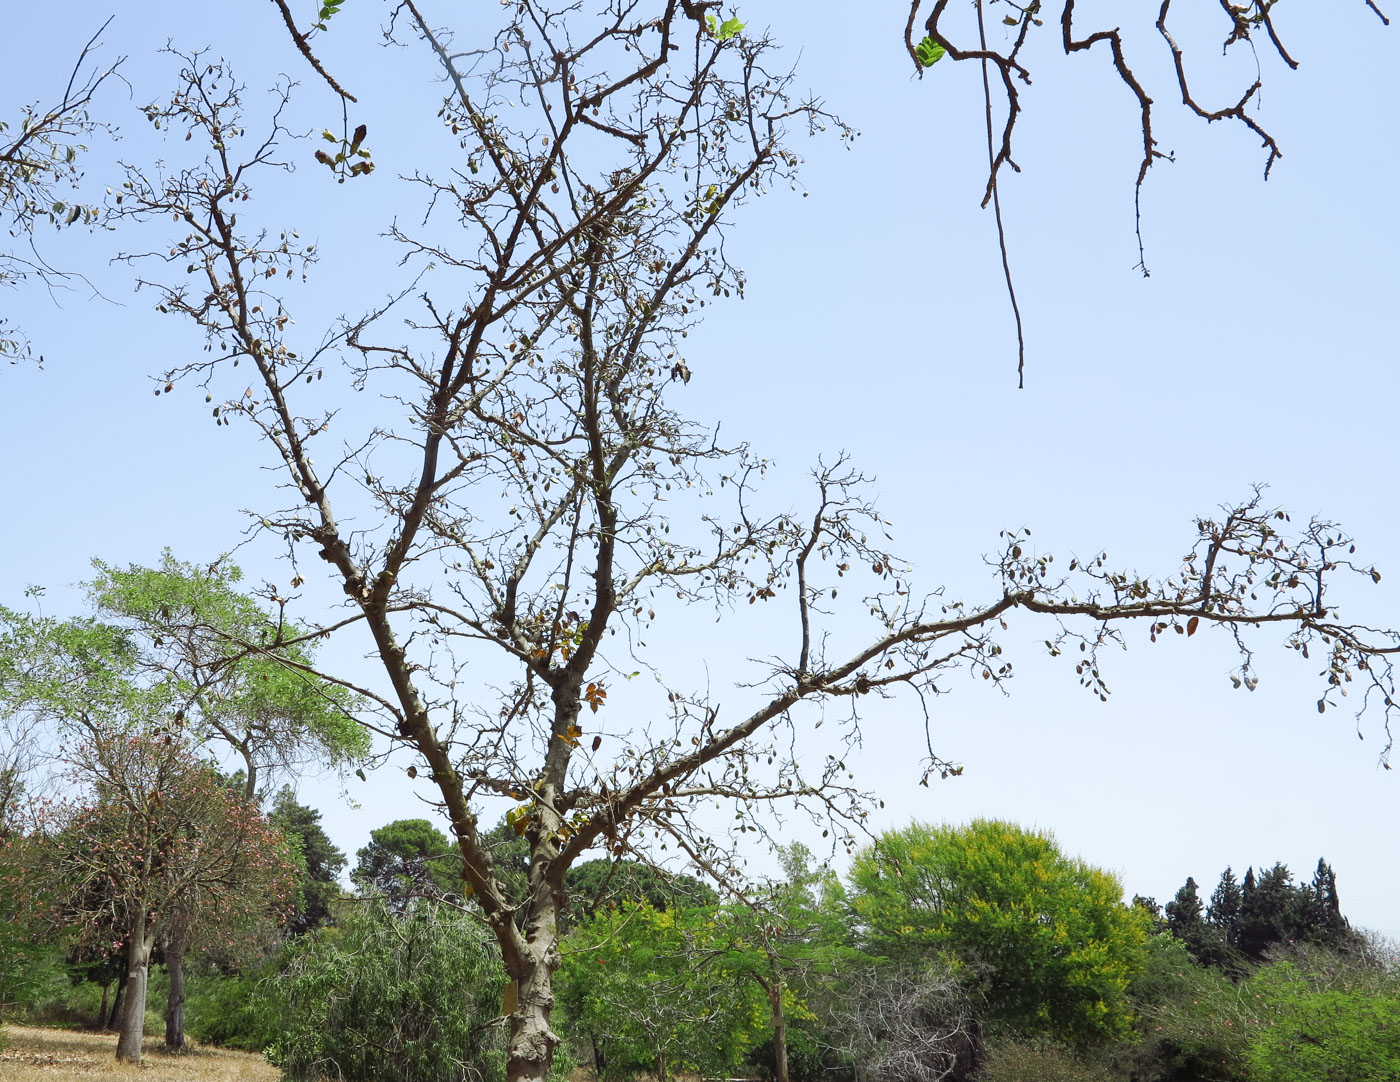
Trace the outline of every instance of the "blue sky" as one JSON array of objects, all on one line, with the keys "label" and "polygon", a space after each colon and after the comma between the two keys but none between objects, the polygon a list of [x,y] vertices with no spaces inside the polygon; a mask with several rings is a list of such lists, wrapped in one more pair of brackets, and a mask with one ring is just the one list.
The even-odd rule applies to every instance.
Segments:
[{"label": "blue sky", "polygon": [[[983,562],[1003,528],[1032,527],[1035,544],[1065,557],[1099,550],[1140,571],[1169,573],[1192,540],[1192,519],[1266,481],[1278,505],[1340,520],[1387,577],[1347,600],[1343,615],[1384,627],[1400,620],[1400,527],[1394,501],[1397,287],[1396,151],[1381,72],[1394,70],[1399,40],[1359,3],[1278,6],[1277,23],[1301,67],[1291,74],[1262,50],[1261,120],[1285,151],[1266,184],[1259,141],[1237,124],[1203,124],[1176,107],[1168,59],[1145,10],[1124,28],[1157,105],[1157,140],[1176,160],[1153,168],[1142,197],[1149,280],[1135,272],[1132,184],[1141,148],[1133,102],[1100,51],[1064,59],[1052,24],[1031,44],[1016,157],[1023,171],[1002,181],[1008,240],[1028,341],[1026,390],[1015,390],[1015,346],[990,213],[978,209],[986,166],[979,73],[946,61],[914,80],[900,46],[901,16],[856,18],[833,6],[746,3],[739,14],[753,27],[770,25],[798,65],[798,79],[863,134],[850,149],[823,137],[804,145],[806,198],[781,190],[742,210],[729,249],[750,279],[746,299],[714,307],[691,341],[683,408],[777,461],[765,498],[778,509],[803,507],[806,471],[817,456],[845,450],[870,474],[917,585],[977,601],[997,591]],[[1026,621],[1010,639],[1019,673],[1005,696],[963,679],[936,706],[938,752],[967,764],[961,779],[917,787],[915,707],[900,700],[870,711],[856,775],[887,802],[880,824],[997,816],[1054,830],[1065,848],[1121,873],[1127,890],[1167,898],[1191,874],[1209,888],[1223,868],[1284,862],[1305,878],[1320,854],[1336,867],[1344,908],[1356,923],[1400,935],[1400,871],[1394,858],[1400,779],[1376,767],[1381,733],[1338,712],[1318,716],[1315,668],[1261,638],[1257,692],[1232,691],[1230,643],[1214,632],[1150,646],[1143,628],[1105,672],[1115,694],[1103,705],[1077,687],[1071,668],[1035,649],[1047,632]],[[101,293],[0,292],[48,361],[1,371],[0,436],[7,460],[0,603],[21,607],[26,584],[46,584],[48,611],[73,611],[88,560],[155,562],[164,546],[193,561],[230,549],[271,489],[266,457],[243,429],[213,427],[193,388],[157,398],[148,378],[199,345],[186,329],[157,316],[113,253],[149,242],[121,234],[43,238],[54,262],[83,270]],[[437,93],[419,59],[376,46],[369,4],[350,3],[323,47],[333,69],[362,94],[379,171],[315,203],[270,206],[328,253],[297,318],[306,327],[382,297],[395,283],[391,249],[374,237],[407,198],[395,174],[411,170],[424,128],[382,90],[398,86],[406,103]],[[306,129],[337,125],[340,111],[299,62],[268,7],[235,18],[227,8],[152,3],[113,21],[101,56],[126,54],[131,93],[114,88],[98,108],[123,126],[123,142],[95,145],[87,175],[98,190],[115,176],[110,160],[181,152],[153,142],[135,108],[170,88],[175,68],[155,51],[167,41],[228,56],[255,93],[281,70],[301,81],[293,118]],[[12,50],[0,70],[0,115],[13,120],[20,102],[58,93],[76,51],[110,12],[82,0],[57,23],[29,4],[5,13]],[[332,778],[302,786],[338,843],[353,853],[375,825],[421,811],[404,782],[403,762],[350,787],[351,807]],[[1220,58],[1216,23],[1179,28],[1195,44],[1200,98],[1232,102],[1255,75],[1247,48]],[[737,676],[757,633],[730,619],[694,645],[718,683]],[[239,553],[252,577],[286,578],[271,548]],[[1119,6],[1080,4],[1083,26]]]}]

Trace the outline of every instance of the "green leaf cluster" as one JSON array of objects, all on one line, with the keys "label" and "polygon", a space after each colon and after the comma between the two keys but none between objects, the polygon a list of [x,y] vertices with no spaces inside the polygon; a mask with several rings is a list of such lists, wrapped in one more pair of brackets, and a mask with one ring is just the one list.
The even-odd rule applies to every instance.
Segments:
[{"label": "green leaf cluster", "polygon": [[733,39],[745,29],[746,24],[735,17],[730,18],[720,21],[715,15],[706,15],[706,26],[709,33],[715,40],[723,42]]},{"label": "green leaf cluster", "polygon": [[927,35],[915,48],[915,53],[919,63],[925,68],[931,67],[946,55],[946,48]]}]

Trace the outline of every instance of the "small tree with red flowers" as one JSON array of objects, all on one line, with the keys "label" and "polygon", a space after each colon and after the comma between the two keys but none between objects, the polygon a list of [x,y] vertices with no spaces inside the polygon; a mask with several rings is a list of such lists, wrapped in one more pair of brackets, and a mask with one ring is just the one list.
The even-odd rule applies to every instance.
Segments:
[{"label": "small tree with red flowers", "polygon": [[[186,942],[197,928],[203,936],[231,933],[251,921],[288,913],[296,873],[283,837],[263,818],[256,805],[229,787],[209,765],[198,760],[187,742],[171,732],[129,730],[96,734],[68,756],[79,796],[40,808],[36,833],[25,840],[24,874],[46,906],[49,921],[75,925],[81,938],[114,927],[122,931],[111,948],[128,947],[129,967],[117,1051],[119,1060],[140,1062],[150,957],[157,940]],[[179,980],[178,965],[172,968],[172,986]]]}]

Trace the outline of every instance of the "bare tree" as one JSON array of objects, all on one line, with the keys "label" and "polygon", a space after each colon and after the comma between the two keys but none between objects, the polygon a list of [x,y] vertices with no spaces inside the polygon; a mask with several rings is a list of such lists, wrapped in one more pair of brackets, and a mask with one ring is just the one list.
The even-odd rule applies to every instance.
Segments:
[{"label": "bare tree", "polygon": [[[717,879],[732,876],[736,847],[775,801],[796,801],[839,831],[857,827],[867,807],[839,752],[812,764],[798,753],[825,701],[845,704],[854,741],[863,698],[908,693],[928,712],[947,673],[967,669],[998,685],[1012,673],[997,636],[1015,616],[1043,617],[1051,654],[1077,653],[1077,674],[1095,697],[1107,697],[1098,653],[1135,620],[1156,635],[1223,625],[1240,647],[1236,686],[1255,684],[1251,634],[1275,624],[1295,651],[1324,653],[1323,710],[1354,688],[1391,711],[1396,633],[1339,621],[1331,597],[1339,575],[1379,576],[1353,560],[1350,539],[1327,521],[1294,528],[1258,494],[1197,523],[1195,543],[1176,572],[1160,578],[1115,570],[1104,555],[1058,563],[1018,533],[1005,536],[989,599],[975,604],[915,591],[856,470],[843,459],[816,468],[814,505],[802,515],[756,511],[765,460],[689,421],[674,405],[692,374],[683,341],[705,303],[744,287],[724,247],[734,208],[797,171],[789,131],[842,126],[816,102],[796,99],[767,39],[688,0],[616,0],[594,13],[524,2],[502,10],[500,28],[462,50],[409,0],[394,5],[388,37],[418,41],[448,84],[440,115],[457,162],[446,175],[411,175],[428,204],[421,234],[390,226],[418,277],[385,305],[303,345],[278,278],[308,274],[315,255],[291,229],[253,224],[252,178],[285,162],[280,112],[251,140],[238,85],[223,63],[189,54],[175,96],[147,114],[164,129],[198,136],[205,158],[164,172],[131,168],[122,213],[178,226],[174,238],[135,260],[166,265],[141,283],[203,333],[207,351],[158,375],[157,394],[184,380],[207,387],[216,424],[246,423],[282,472],[286,502],[257,512],[254,528],[286,547],[296,589],[309,554],[326,563],[347,598],[343,613],[241,648],[266,651],[296,669],[295,643],[357,628],[369,638],[376,674],[319,674],[356,691],[378,711],[377,732],[415,753],[407,776],[429,780],[461,852],[466,891],[478,900],[514,984],[508,1071],[511,1080],[544,1078],[558,1039],[550,1028],[565,871],[592,849],[647,858],[666,846]],[[688,641],[687,615],[752,606],[786,620],[753,680],[724,700],[663,670],[653,640]],[[530,856],[523,895],[496,873],[481,818],[503,803]],[[650,722],[609,723],[608,693],[646,669],[665,696]],[[376,392],[383,406],[362,426],[342,408],[351,389]],[[726,800],[735,811],[733,834],[712,830],[702,808]],[[960,769],[937,755],[926,727],[925,779]]]}]

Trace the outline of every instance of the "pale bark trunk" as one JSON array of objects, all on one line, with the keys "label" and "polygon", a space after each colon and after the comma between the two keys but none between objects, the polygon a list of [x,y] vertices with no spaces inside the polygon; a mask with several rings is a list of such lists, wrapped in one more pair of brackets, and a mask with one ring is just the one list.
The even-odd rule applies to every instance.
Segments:
[{"label": "pale bark trunk", "polygon": [[551,986],[553,971],[558,966],[558,954],[554,950],[554,965],[536,961],[525,973],[515,976],[519,990],[516,1010],[510,1017],[510,1036],[507,1069],[507,1082],[543,1082],[549,1071],[559,1038],[549,1026],[554,1000]]},{"label": "pale bark trunk", "polygon": [[146,930],[146,909],[144,905],[133,908],[129,937],[128,973],[125,990],[125,1003],[119,1024],[119,1034],[116,1056],[119,1061],[137,1063],[141,1061],[150,955],[153,943]]},{"label": "pale bark trunk", "polygon": [[165,962],[169,978],[169,987],[165,1012],[165,1044],[167,1051],[181,1052],[185,1050],[184,1020],[185,996],[185,984],[183,968],[183,952],[185,948],[182,935],[171,935],[164,943]]}]

